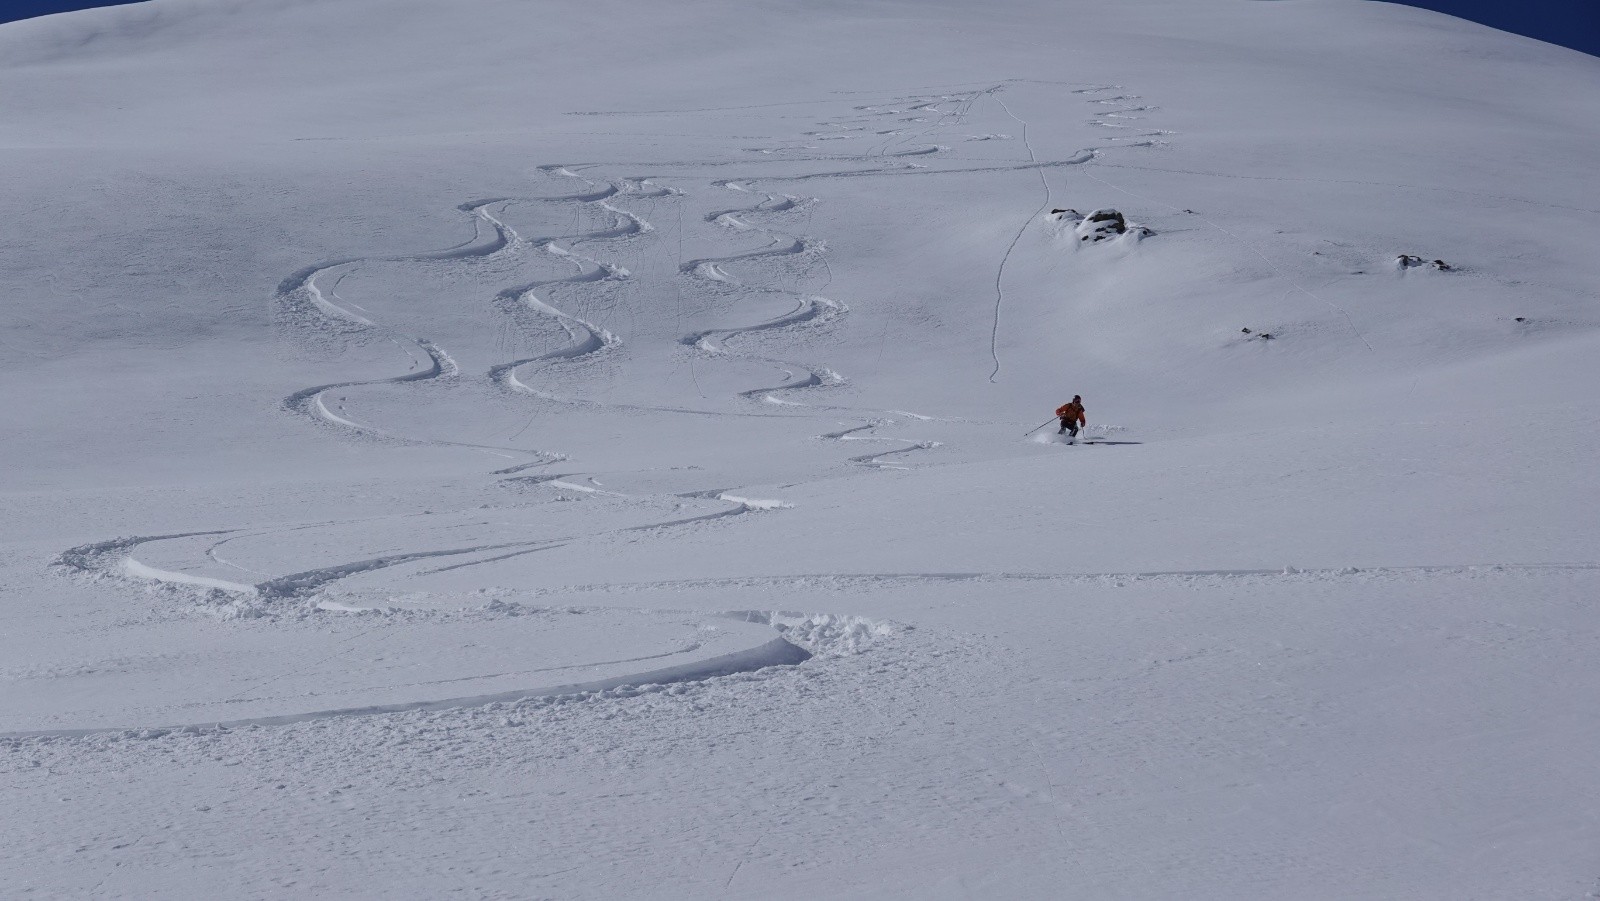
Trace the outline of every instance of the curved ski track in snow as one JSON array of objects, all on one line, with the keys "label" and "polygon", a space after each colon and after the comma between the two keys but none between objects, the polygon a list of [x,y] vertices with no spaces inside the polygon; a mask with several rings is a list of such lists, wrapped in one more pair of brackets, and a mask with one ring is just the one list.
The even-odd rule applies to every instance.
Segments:
[{"label": "curved ski track in snow", "polygon": [[[655,185],[649,178],[636,177],[616,179],[603,188],[564,165],[539,166],[548,175],[582,179],[594,189],[575,194],[531,200],[593,205],[614,216],[614,224],[604,229],[522,240],[526,244],[571,263],[576,270],[571,276],[534,282],[502,290],[495,299],[498,308],[520,326],[530,326],[533,318],[555,322],[565,333],[569,344],[550,351],[494,364],[489,370],[489,380],[502,390],[562,404],[716,417],[729,416],[768,417],[778,414],[622,403],[561,395],[532,383],[525,375],[525,369],[592,362],[625,343],[614,331],[562,309],[546,298],[558,290],[590,286],[597,290],[629,280],[631,274],[621,266],[577,252],[574,248],[588,242],[633,239],[655,228],[641,216],[614,204],[621,198],[653,199],[685,195],[680,189]],[[762,323],[749,330],[754,331],[834,316],[844,308],[826,298],[807,298],[805,309],[781,318],[783,322]],[[717,263],[759,258],[768,253],[801,253],[809,250],[799,238],[789,248],[694,262],[708,267],[706,277],[732,285],[737,283],[716,269]],[[784,211],[798,207],[798,200],[787,199],[763,208],[767,211]],[[716,334],[739,332],[743,329],[714,330]],[[706,218],[713,220],[725,213],[716,213]]]},{"label": "curved ski track in snow", "polygon": [[[502,292],[496,301],[516,318],[517,309],[553,317],[576,343],[571,348],[490,368],[490,381],[517,389],[534,391],[516,379],[516,368],[537,360],[574,359],[617,346],[621,341],[609,331],[550,306],[532,295],[533,290],[550,285],[626,279],[627,270],[585,257],[557,244],[632,238],[652,229],[648,221],[609,202],[620,195],[654,198],[681,194],[676,189],[660,187],[643,178],[624,178],[601,186],[561,166],[544,166],[544,173],[583,180],[591,189],[573,194],[533,198],[500,197],[463,203],[458,209],[473,216],[475,231],[471,240],[439,251],[335,260],[299,271],[279,285],[280,305],[303,321],[310,312],[336,333],[378,330],[396,342],[418,346],[431,361],[428,369],[393,377],[330,383],[300,390],[285,398],[283,408],[358,436],[416,444],[468,447],[496,453],[507,452],[533,455],[539,463],[561,456],[520,448],[404,436],[344,416],[324,398],[329,391],[375,385],[427,381],[458,376],[460,370],[443,349],[424,339],[391,334],[365,315],[339,303],[334,289],[324,292],[318,280],[332,272],[370,262],[426,262],[482,259],[531,247],[568,260],[580,271],[575,275]],[[572,203],[597,206],[614,220],[606,229],[565,236],[526,240],[500,218],[503,208],[514,202]]]},{"label": "curved ski track in snow", "polygon": [[[1037,174],[1044,190],[1044,198],[1040,205],[1020,226],[1003,254],[996,273],[995,284],[995,296],[990,347],[990,353],[994,366],[989,378],[990,383],[996,383],[1002,367],[998,346],[1001,312],[1004,301],[1004,273],[1011,256],[1029,225],[1050,208],[1053,194],[1043,169],[1039,167]],[[1029,127],[1027,121],[1016,115],[1002,99],[997,96],[995,98],[1007,115],[1021,126],[1021,139],[1032,163],[1038,163],[1038,158],[1028,135]]]},{"label": "curved ski track in snow", "polygon": [[[777,500],[756,499],[718,490],[677,495],[719,502],[729,506],[709,513],[601,530],[592,533],[389,553],[300,571],[248,584],[152,567],[133,558],[134,548],[154,542],[213,536],[229,536],[225,541],[350,523],[334,520],[263,531],[227,529],[117,538],[73,547],[60,553],[54,564],[75,573],[195,591],[202,606],[212,606],[219,593],[227,597],[229,611],[237,612],[243,604],[257,614],[271,613],[273,602],[305,600],[333,583],[351,577],[422,560],[483,554],[489,556],[443,568],[456,569],[485,564],[569,544],[640,532],[653,532],[749,514],[789,508],[790,504]],[[628,495],[575,483],[571,474],[542,474],[511,477],[555,488],[629,500]],[[223,564],[211,552],[220,542],[207,549],[207,557]]]},{"label": "curved ski track in snow", "polygon": [[566,402],[563,398],[521,380],[517,371],[534,363],[570,363],[594,358],[621,345],[623,340],[610,330],[561,309],[539,295],[554,287],[615,284],[630,278],[626,268],[578,253],[574,248],[581,243],[633,238],[653,230],[653,226],[640,216],[612,204],[612,199],[620,196],[665,197],[683,193],[671,188],[650,189],[650,181],[641,178],[621,179],[602,187],[562,165],[540,167],[546,174],[581,179],[594,190],[558,197],[540,199],[546,202],[592,205],[609,215],[613,222],[607,228],[530,240],[531,245],[574,266],[577,272],[564,278],[548,279],[504,290],[496,298],[497,306],[519,324],[530,314],[557,322],[571,343],[557,350],[493,365],[489,371],[490,381],[505,390],[529,394],[548,400]]},{"label": "curved ski track in snow", "polygon": [[126,561],[130,560],[132,548],[146,543],[187,538],[236,534],[237,530],[212,530],[144,536],[130,536],[86,544],[67,549],[58,555],[54,564],[76,573],[107,577],[126,575]]},{"label": "curved ski track in snow", "polygon": [[[0,740],[26,740],[122,734],[152,739],[174,731],[203,731],[276,726],[330,718],[501,705],[513,708],[556,703],[610,693],[645,693],[667,690],[673,685],[802,664],[814,658],[830,658],[858,654],[902,630],[896,623],[848,615],[762,610],[736,610],[710,616],[771,627],[775,636],[767,642],[721,655],[588,681],[446,698],[326,709],[226,720],[206,720],[194,723],[34,730],[0,733]],[[532,668],[514,673],[493,673],[463,677],[471,680],[654,661],[690,654],[702,648],[702,642],[694,642],[667,652],[624,659]]]},{"label": "curved ski track in snow", "polygon": [[[319,319],[352,331],[377,327],[373,321],[337,303],[332,289],[325,295],[317,280],[332,272],[358,264],[375,262],[418,263],[486,258],[496,255],[514,244],[517,236],[491,212],[491,208],[507,203],[509,198],[494,198],[461,204],[457,209],[470,215],[474,230],[473,236],[463,243],[440,250],[405,254],[350,257],[320,263],[295,272],[281,282],[276,295],[281,309],[293,318]],[[485,238],[484,225],[489,226],[489,236]]]},{"label": "curved ski track in snow", "polygon": [[578,253],[573,248],[585,242],[632,239],[654,229],[644,218],[611,203],[620,196],[647,199],[683,196],[685,192],[675,188],[657,185],[644,176],[616,179],[603,188],[563,164],[538,167],[548,175],[583,179],[593,190],[563,196],[533,199],[548,202],[564,202],[596,205],[613,216],[615,224],[605,229],[527,240],[529,244],[572,263],[577,270],[572,276],[541,281],[503,290],[495,300],[501,311],[520,324],[531,315],[557,323],[565,332],[570,343],[553,351],[496,364],[489,369],[490,381],[503,390],[533,396],[549,402],[600,407],[617,410],[640,410],[699,416],[753,416],[774,415],[749,412],[732,412],[612,402],[562,396],[524,380],[520,370],[540,364],[567,364],[589,362],[623,344],[623,339],[611,330],[559,308],[539,295],[564,287],[597,286],[620,283],[631,276],[620,266]]},{"label": "curved ski track in snow", "polygon": [[[588,696],[604,692],[658,690],[678,683],[698,681],[735,674],[756,672],[771,667],[797,666],[815,656],[784,637],[784,629],[774,625],[776,636],[764,644],[707,659],[597,680],[553,686],[431,700],[369,705],[220,721],[210,720],[197,723],[97,728],[41,730],[0,733],[0,740],[68,738],[133,732],[149,739],[177,730],[196,731],[278,726],[322,719],[487,706],[497,704],[548,703],[564,698]],[[643,660],[682,655],[693,648],[639,659]],[[604,665],[598,663],[552,668],[546,671]]]},{"label": "curved ski track in snow", "polygon": [[[708,358],[737,358],[765,363],[780,368],[786,381],[776,386],[754,388],[739,392],[740,397],[755,399],[780,392],[845,385],[846,379],[830,368],[789,362],[737,349],[736,342],[742,336],[823,326],[843,316],[849,309],[843,304],[820,295],[781,287],[746,284],[726,270],[728,265],[794,257],[819,256],[827,248],[813,239],[788,234],[750,222],[751,215],[790,212],[815,202],[815,198],[804,199],[786,195],[764,194],[764,198],[751,207],[711,212],[704,217],[706,221],[734,231],[760,234],[769,240],[768,248],[720,257],[693,259],[679,263],[680,274],[700,280],[717,291],[734,291],[744,295],[788,296],[794,298],[795,307],[786,313],[751,325],[706,329],[683,336],[679,342]],[[723,180],[712,184],[736,192],[753,193],[743,180]]]},{"label": "curved ski track in snow", "polygon": [[858,433],[875,431],[878,427],[893,424],[895,420],[885,419],[874,419],[865,424],[817,436],[818,439],[842,442],[857,441],[894,443],[904,445],[896,449],[848,457],[849,462],[859,466],[882,469],[905,469],[909,467],[883,462],[884,458],[903,455],[931,449],[941,446],[941,441],[918,441],[909,439]]},{"label": "curved ski track in snow", "polygon": [[[371,262],[414,263],[484,259],[517,249],[523,243],[515,231],[495,214],[514,199],[501,197],[467,202],[456,208],[472,217],[474,236],[464,243],[436,251],[384,256],[354,257],[323,263],[298,271],[282,282],[277,293],[281,308],[293,320],[304,323],[309,315],[336,335],[353,332],[377,332],[404,348],[413,346],[422,351],[429,361],[427,368],[397,376],[364,380],[349,380],[307,387],[288,395],[281,404],[285,410],[305,416],[322,425],[335,427],[352,436],[411,444],[462,447],[504,456],[508,453],[530,455],[538,461],[547,461],[553,457],[544,451],[399,435],[372,424],[362,423],[341,414],[338,401],[331,406],[325,396],[332,391],[387,384],[416,383],[458,377],[460,369],[446,351],[426,339],[397,334],[338,302],[336,287],[353,266]],[[345,270],[325,294],[318,280],[337,270]]]},{"label": "curved ski track in snow", "polygon": [[330,408],[323,394],[337,389],[384,384],[397,384],[451,377],[459,374],[459,369],[453,360],[439,348],[426,340],[407,338],[430,360],[428,368],[393,377],[332,383],[305,388],[290,395],[282,401],[285,409],[366,435],[405,442],[414,441],[371,426],[362,424],[340,415]]}]

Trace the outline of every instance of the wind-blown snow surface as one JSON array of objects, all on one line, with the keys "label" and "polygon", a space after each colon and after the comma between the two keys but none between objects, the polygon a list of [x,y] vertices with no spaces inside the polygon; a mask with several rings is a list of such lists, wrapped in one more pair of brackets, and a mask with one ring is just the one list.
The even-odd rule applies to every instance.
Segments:
[{"label": "wind-blown snow surface", "polygon": [[[7,895],[440,897],[1577,897],[1600,885],[1596,638],[1600,232],[1600,63],[1406,7],[1330,1],[915,3],[159,0],[3,26],[0,452],[6,515],[0,528],[0,879]],[[1059,210],[1110,207],[1152,232],[1086,244]],[[1091,444],[1023,434],[1075,392],[1086,398]]]}]

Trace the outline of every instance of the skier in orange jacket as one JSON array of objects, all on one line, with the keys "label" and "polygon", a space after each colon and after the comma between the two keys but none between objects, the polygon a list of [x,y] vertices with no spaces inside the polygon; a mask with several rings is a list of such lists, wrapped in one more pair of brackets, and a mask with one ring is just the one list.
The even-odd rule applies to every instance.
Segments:
[{"label": "skier in orange jacket", "polygon": [[1057,434],[1070,433],[1070,437],[1076,438],[1081,427],[1086,427],[1086,418],[1081,396],[1074,395],[1072,401],[1059,407],[1055,412],[1060,419],[1060,428]]}]

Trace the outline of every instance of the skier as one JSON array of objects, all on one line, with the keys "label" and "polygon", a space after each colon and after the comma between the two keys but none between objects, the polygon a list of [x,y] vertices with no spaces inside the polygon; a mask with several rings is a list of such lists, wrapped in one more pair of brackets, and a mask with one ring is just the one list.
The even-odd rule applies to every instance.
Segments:
[{"label": "skier", "polygon": [[1060,428],[1057,434],[1070,433],[1070,438],[1075,440],[1081,427],[1086,427],[1085,411],[1081,396],[1075,394],[1072,401],[1059,407],[1055,412],[1060,419]]}]

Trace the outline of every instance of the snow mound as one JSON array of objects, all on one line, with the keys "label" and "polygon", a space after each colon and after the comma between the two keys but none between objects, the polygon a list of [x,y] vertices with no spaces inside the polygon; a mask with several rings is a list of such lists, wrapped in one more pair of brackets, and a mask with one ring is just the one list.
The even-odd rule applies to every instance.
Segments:
[{"label": "snow mound", "polygon": [[772,626],[784,639],[818,658],[839,657],[860,653],[895,634],[901,628],[894,624],[856,616],[817,613],[811,614],[770,611],[739,611],[727,615],[732,618],[747,622],[762,623]]}]

